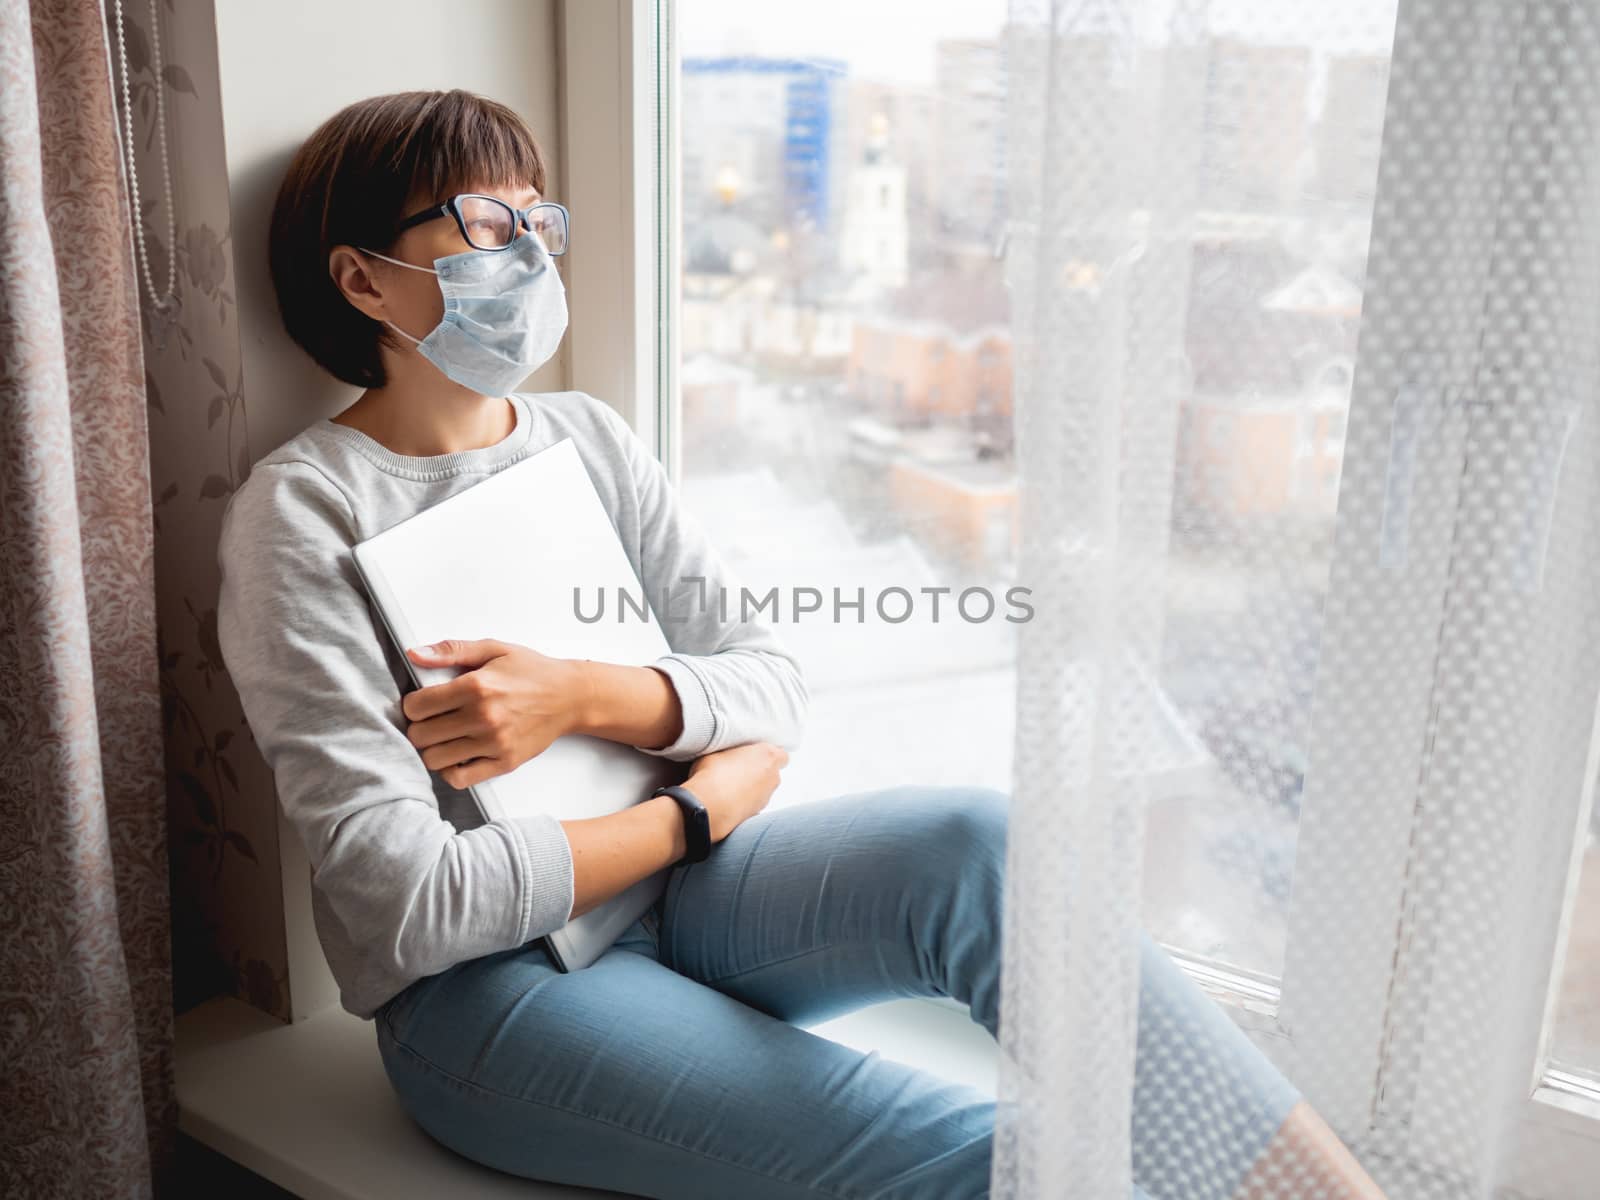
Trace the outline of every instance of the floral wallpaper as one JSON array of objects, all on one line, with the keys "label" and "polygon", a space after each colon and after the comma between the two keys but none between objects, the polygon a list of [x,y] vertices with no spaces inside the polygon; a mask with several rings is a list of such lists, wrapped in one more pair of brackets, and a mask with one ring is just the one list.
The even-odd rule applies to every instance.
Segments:
[{"label": "floral wallpaper", "polygon": [[[142,295],[155,523],[160,670],[169,810],[175,1005],[179,1013],[214,994],[232,994],[287,1021],[291,1017],[275,794],[225,671],[216,635],[217,539],[225,502],[248,475],[252,459],[272,447],[251,445],[234,297],[229,188],[225,159],[213,5],[160,0],[159,65],[148,6],[124,2],[121,45],[115,4],[105,6],[119,109],[122,103],[121,51],[125,49],[141,222],[154,286],[164,288],[171,256],[176,255],[177,315],[168,320],[155,310],[147,288]],[[174,212],[167,209],[158,118],[164,108]]]}]

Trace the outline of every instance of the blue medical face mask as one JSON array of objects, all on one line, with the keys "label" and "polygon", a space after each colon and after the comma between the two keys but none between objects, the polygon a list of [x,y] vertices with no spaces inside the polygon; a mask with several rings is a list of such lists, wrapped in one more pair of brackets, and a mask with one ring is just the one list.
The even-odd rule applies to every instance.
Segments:
[{"label": "blue medical face mask", "polygon": [[[385,320],[396,332],[418,344],[418,351],[452,380],[485,396],[504,396],[554,354],[568,324],[564,287],[546,247],[536,235],[517,236],[510,249],[496,251],[472,250],[435,259],[434,269],[444,300],[444,315],[434,329],[421,340]],[[414,270],[429,270],[362,248],[364,252]]]}]

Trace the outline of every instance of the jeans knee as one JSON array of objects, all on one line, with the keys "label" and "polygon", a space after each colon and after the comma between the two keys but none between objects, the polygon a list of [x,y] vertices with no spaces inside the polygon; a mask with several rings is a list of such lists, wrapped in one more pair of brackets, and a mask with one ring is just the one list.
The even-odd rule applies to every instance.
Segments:
[{"label": "jeans knee", "polygon": [[962,797],[960,825],[969,844],[989,848],[999,853],[1003,858],[1009,824],[1010,794],[999,789],[983,787],[957,788]]},{"label": "jeans knee", "polygon": [[932,843],[928,853],[947,873],[946,878],[964,877],[974,872],[996,880],[1002,875],[1005,863],[1010,798],[1006,792],[992,788],[969,786],[951,786],[933,789],[930,798],[930,814],[925,828]]}]

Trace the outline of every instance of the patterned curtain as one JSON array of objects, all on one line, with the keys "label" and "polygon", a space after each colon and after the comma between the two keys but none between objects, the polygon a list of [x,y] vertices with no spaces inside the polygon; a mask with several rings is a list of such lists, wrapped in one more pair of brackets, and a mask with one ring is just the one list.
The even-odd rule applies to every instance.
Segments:
[{"label": "patterned curtain", "polygon": [[176,1141],[168,885],[149,463],[141,334],[128,199],[119,161],[110,59],[101,0],[2,0],[0,9],[0,979],[0,1196],[30,1197],[151,1196]]}]

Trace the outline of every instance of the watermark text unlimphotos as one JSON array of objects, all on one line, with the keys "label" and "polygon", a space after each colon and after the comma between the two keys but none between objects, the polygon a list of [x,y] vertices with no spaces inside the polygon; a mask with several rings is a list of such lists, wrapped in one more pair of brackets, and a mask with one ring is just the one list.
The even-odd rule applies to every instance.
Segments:
[{"label": "watermark text unlimphotos", "polygon": [[[870,596],[866,588],[773,587],[759,594],[742,585],[736,591],[720,585],[712,587],[705,576],[681,577],[681,589],[661,588],[658,602],[648,605],[661,624],[676,624],[695,619],[710,611],[714,592],[717,617],[724,622],[763,618],[775,622],[803,620],[865,623],[870,612],[885,623],[900,624],[919,615],[934,622],[958,619],[973,624],[999,619],[1022,624],[1032,619],[1031,588],[1011,585],[999,598],[987,587],[973,586],[958,590],[947,586],[885,587]],[[614,588],[609,603],[607,589],[573,587],[574,616],[586,624],[648,619],[645,589]]]}]

